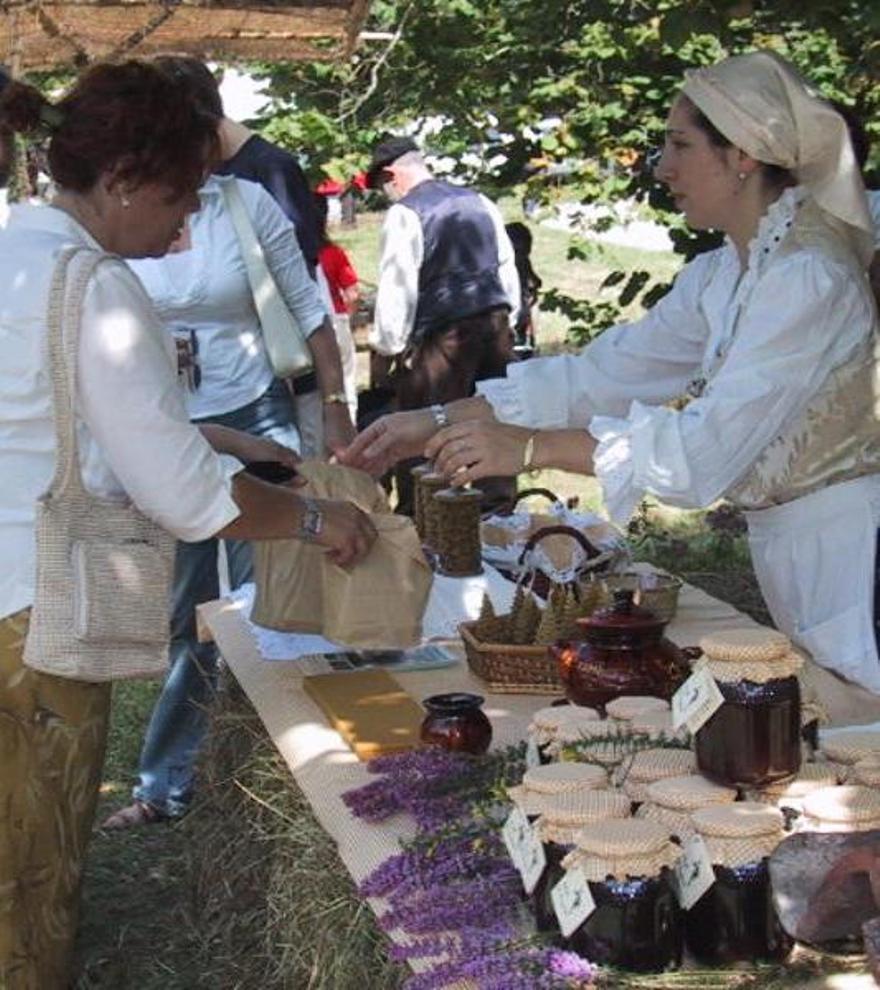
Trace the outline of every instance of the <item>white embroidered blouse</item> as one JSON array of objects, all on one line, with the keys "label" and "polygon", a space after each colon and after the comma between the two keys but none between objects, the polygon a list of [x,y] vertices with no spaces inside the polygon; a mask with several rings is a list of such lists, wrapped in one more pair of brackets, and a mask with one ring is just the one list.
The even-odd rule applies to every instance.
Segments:
[{"label": "white embroidered blouse", "polygon": [[[681,271],[671,291],[640,320],[613,327],[577,354],[557,356],[511,365],[506,378],[477,383],[500,421],[542,428],[587,428],[599,442],[593,462],[612,519],[623,523],[646,492],[681,508],[706,506],[725,494],[749,509],[784,502],[816,488],[880,469],[880,451],[855,442],[872,411],[871,380],[876,316],[866,277],[839,244],[801,188],[791,188],[769,208],[750,247],[748,266],[743,273],[732,243],[698,257]],[[681,411],[665,404],[690,390],[698,395]],[[819,435],[829,414],[837,419],[831,442]],[[836,408],[843,391],[847,409]]]}]

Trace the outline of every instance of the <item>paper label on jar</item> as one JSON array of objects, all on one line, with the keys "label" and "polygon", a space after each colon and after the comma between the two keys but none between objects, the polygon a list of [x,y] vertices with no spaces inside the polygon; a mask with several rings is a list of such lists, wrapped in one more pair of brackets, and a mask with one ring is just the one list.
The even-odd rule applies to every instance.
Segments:
[{"label": "paper label on jar", "polygon": [[516,805],[506,820],[502,830],[502,837],[513,864],[517,869],[521,870],[528,834],[532,831],[525,813]]},{"label": "paper label on jar", "polygon": [[525,756],[526,769],[532,769],[541,765],[540,753],[537,742],[535,738],[532,736],[528,739]]},{"label": "paper label on jar", "polygon": [[723,695],[707,667],[700,667],[688,678],[674,694],[671,701],[672,713],[672,723],[675,730],[685,727],[694,735],[724,702]]},{"label": "paper label on jar", "polygon": [[547,865],[546,854],[543,845],[538,837],[537,830],[529,827],[526,841],[522,849],[522,857],[519,869],[526,895],[531,894],[534,890]]},{"label": "paper label on jar", "polygon": [[562,936],[568,938],[597,908],[587,881],[580,869],[567,870],[563,878],[551,889],[551,898]]},{"label": "paper label on jar", "polygon": [[699,835],[694,835],[682,844],[682,853],[674,866],[675,890],[680,905],[683,910],[689,910],[708,890],[715,882],[714,870],[703,838]]}]

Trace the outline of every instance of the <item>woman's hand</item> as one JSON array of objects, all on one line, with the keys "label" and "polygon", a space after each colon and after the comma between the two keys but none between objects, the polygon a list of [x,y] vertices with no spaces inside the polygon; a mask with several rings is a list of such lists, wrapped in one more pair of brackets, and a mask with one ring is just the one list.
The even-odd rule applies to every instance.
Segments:
[{"label": "woman's hand", "polygon": [[351,502],[328,500],[314,500],[322,515],[321,530],[315,539],[316,543],[325,548],[331,560],[339,566],[344,567],[355,565],[366,557],[377,537],[377,532],[368,515]]},{"label": "woman's hand", "polygon": [[378,478],[397,462],[405,458],[421,456],[426,444],[437,429],[434,418],[429,409],[391,413],[377,420],[357,436],[352,444],[339,454],[339,462],[365,471]]},{"label": "woman's hand", "polygon": [[426,445],[424,453],[427,458],[434,460],[435,469],[449,477],[453,485],[461,485],[488,476],[514,476],[523,470],[524,453],[529,438],[535,431],[522,427],[482,420],[464,422],[452,425],[438,432]]},{"label": "woman's hand", "polygon": [[323,417],[324,433],[324,444],[329,456],[338,456],[355,440],[356,432],[347,404],[339,402],[333,402],[324,405]]}]

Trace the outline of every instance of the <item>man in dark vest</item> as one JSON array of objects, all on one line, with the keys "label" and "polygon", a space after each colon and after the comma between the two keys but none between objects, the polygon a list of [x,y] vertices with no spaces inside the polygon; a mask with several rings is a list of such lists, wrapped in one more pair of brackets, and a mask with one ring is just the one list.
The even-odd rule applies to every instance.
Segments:
[{"label": "man in dark vest", "polygon": [[[381,188],[392,202],[383,227],[378,294],[370,345],[379,356],[377,364],[397,358],[400,367],[394,377],[397,409],[412,409],[430,406],[439,424],[444,422],[444,403],[474,394],[475,381],[502,376],[513,355],[512,333],[520,303],[519,281],[512,247],[499,212],[490,200],[473,190],[435,179],[413,139],[397,137],[381,142],[374,151],[366,181],[371,188]],[[412,512],[411,463],[397,466],[398,512]],[[511,481],[480,486],[495,496],[513,493]]]}]

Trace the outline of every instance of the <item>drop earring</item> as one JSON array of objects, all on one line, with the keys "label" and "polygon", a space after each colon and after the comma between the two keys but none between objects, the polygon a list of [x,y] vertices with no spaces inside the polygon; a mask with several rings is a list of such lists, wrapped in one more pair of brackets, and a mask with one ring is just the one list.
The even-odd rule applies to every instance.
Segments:
[{"label": "drop earring", "polygon": [[120,199],[122,207],[126,209],[130,207],[131,203],[129,199],[125,196],[121,196]]},{"label": "drop earring", "polygon": [[737,176],[738,180],[741,182],[745,181],[747,177],[747,174],[743,172],[739,172]]}]

